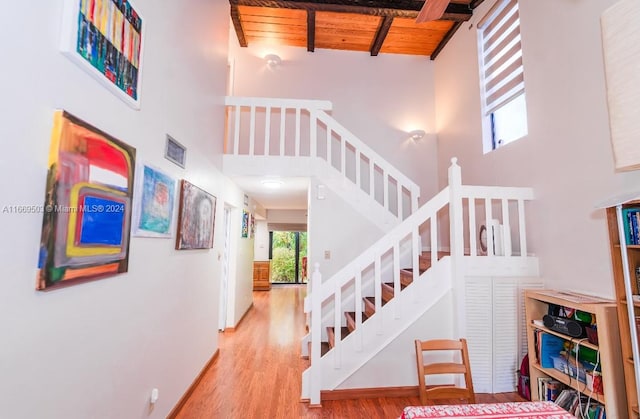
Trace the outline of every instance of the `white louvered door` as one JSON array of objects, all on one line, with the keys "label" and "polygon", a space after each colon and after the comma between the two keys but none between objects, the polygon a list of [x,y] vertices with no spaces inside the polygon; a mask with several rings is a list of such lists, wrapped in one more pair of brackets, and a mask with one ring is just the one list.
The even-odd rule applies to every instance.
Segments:
[{"label": "white louvered door", "polygon": [[518,305],[518,281],[510,278],[496,278],[492,281],[493,290],[493,316],[492,320],[493,332],[493,382],[492,393],[510,392],[516,389],[515,372],[519,366],[518,352],[519,330],[518,314],[519,310]]},{"label": "white louvered door", "polygon": [[495,393],[516,391],[516,372],[519,368],[522,357],[526,351],[526,324],[524,318],[524,305],[523,290],[529,288],[542,288],[542,280],[533,278],[467,278],[466,285],[467,300],[466,305],[466,337],[468,341],[474,388],[477,393]]},{"label": "white louvered door", "polygon": [[474,389],[476,393],[492,393],[493,364],[492,360],[493,346],[493,327],[486,327],[492,323],[492,305],[491,278],[468,278],[466,282],[466,311],[467,331],[466,336],[469,349],[469,353]]}]

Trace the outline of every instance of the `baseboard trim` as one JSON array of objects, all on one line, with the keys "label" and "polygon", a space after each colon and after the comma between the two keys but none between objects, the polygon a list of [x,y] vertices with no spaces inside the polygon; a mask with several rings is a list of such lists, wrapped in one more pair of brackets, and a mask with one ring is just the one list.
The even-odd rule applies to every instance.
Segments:
[{"label": "baseboard trim", "polygon": [[252,302],[251,304],[247,309],[241,318],[236,325],[232,327],[228,327],[224,329],[224,332],[231,332],[231,333],[235,332],[247,315],[251,310],[254,306]]},{"label": "baseboard trim", "polygon": [[404,386],[400,387],[389,387],[367,388],[346,389],[330,390],[325,390],[321,391],[321,401],[336,400],[362,399],[369,398],[387,397],[391,398],[398,397],[419,397],[418,386]]},{"label": "baseboard trim", "polygon": [[174,419],[183,407],[187,401],[201,381],[206,373],[213,364],[219,355],[219,349],[217,349],[204,367],[181,398],[168,415],[166,419]]}]

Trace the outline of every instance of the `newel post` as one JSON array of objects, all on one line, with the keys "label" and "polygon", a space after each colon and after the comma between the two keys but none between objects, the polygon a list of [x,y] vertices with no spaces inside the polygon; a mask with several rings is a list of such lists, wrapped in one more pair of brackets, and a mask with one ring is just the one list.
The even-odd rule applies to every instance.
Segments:
[{"label": "newel post", "polygon": [[451,158],[451,165],[448,170],[450,198],[449,201],[450,235],[450,243],[452,284],[455,302],[455,309],[456,329],[457,335],[462,337],[466,334],[465,307],[464,254],[463,211],[463,200],[461,174],[461,169],[457,162],[457,158]]},{"label": "newel post", "polygon": [[311,348],[310,361],[311,359],[309,390],[310,406],[318,406],[322,403],[320,399],[321,383],[322,379],[320,366],[321,348],[321,314],[322,292],[322,276],[319,270],[319,263],[314,263],[314,270],[311,277],[312,287],[311,297],[312,301],[311,305],[312,309],[311,314]]}]

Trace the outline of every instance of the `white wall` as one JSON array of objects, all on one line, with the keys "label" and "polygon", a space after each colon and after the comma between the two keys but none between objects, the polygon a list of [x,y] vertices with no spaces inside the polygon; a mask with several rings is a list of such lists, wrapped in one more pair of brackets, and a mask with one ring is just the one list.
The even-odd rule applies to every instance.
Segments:
[{"label": "white wall", "polygon": [[282,223],[303,224],[307,224],[307,210],[292,210],[272,209],[267,211],[267,223]]},{"label": "white wall", "polygon": [[422,316],[368,362],[338,386],[338,389],[388,387],[418,386],[418,379],[416,362],[415,339],[426,340],[444,338],[454,338],[454,326],[452,309],[453,305],[453,295],[449,292]]},{"label": "white wall", "polygon": [[[230,60],[235,63],[233,94],[237,96],[255,96],[330,100],[333,104],[332,116],[421,187],[422,197],[421,202],[425,202],[437,192],[436,146],[434,110],[433,63],[425,57],[384,54],[374,57],[365,53],[318,49],[312,54],[303,48],[281,47],[268,49],[259,45],[251,45],[247,48],[239,47],[236,35],[232,29],[230,43]],[[419,144],[407,139],[406,132],[417,128],[424,129],[428,134]],[[277,53],[282,59],[282,64],[275,68],[268,68],[263,58],[268,53]]]},{"label": "white wall", "polygon": [[256,221],[256,233],[254,243],[254,256],[255,260],[260,261],[269,261],[269,233],[267,225],[267,221],[261,220]]},{"label": "white wall", "polygon": [[[369,221],[330,189],[326,188],[325,200],[319,200],[312,196],[309,202],[308,217],[309,221],[308,228],[308,264],[309,276],[314,270],[315,264],[319,262],[323,280],[326,280],[364,251],[382,236],[383,232],[380,228]],[[310,190],[316,190],[318,183],[317,179],[311,178]],[[329,252],[329,257],[325,257],[325,252]]]},{"label": "white wall", "polygon": [[[482,150],[476,30],[463,26],[436,60],[435,76],[440,179],[444,182],[450,157],[459,157],[464,183],[496,185],[533,186],[537,199],[528,211],[534,244],[532,249],[540,258],[541,272],[548,286],[613,297],[613,290],[605,212],[594,208],[597,203],[606,198],[638,186],[640,172],[615,174],[610,142],[599,16],[614,0],[575,2],[559,2],[551,0],[520,1],[522,39],[529,126],[529,136],[484,156]],[[476,23],[495,2],[486,0],[475,13],[471,23]]]},{"label": "white wall", "polygon": [[[62,0],[39,2],[3,2],[3,13],[12,17],[3,22],[0,39],[3,61],[0,80],[1,111],[0,122],[5,154],[0,169],[0,205],[43,204],[53,110],[62,108],[137,148],[137,158],[153,164],[179,178],[185,178],[217,196],[216,229],[213,250],[175,251],[173,240],[131,238],[129,273],[49,292],[35,292],[36,265],[43,214],[19,215],[1,214],[0,229],[5,239],[0,246],[0,261],[3,268],[3,285],[0,294],[0,408],[2,416],[16,418],[160,418],[166,416],[217,348],[218,287],[221,268],[218,256],[223,250],[223,201],[242,206],[242,193],[217,171],[221,161],[224,111],[221,104],[227,78],[228,3],[199,0],[177,3],[140,0],[134,2],[147,23],[142,90],[142,109],[135,112],[59,53],[58,46]],[[188,149],[186,171],[163,159],[164,134],[170,133]],[[147,401],[153,387],[160,389],[160,399],[151,412]]]}]

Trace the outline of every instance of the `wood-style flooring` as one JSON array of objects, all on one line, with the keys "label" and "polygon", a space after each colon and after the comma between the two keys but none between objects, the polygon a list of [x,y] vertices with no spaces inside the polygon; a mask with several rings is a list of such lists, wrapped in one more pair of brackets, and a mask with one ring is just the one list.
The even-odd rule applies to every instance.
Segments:
[{"label": "wood-style flooring", "polygon": [[[177,415],[178,419],[205,418],[238,419],[338,418],[353,419],[398,418],[405,406],[421,404],[418,397],[361,399],[355,400],[323,401],[321,408],[309,408],[307,404],[300,402],[302,371],[308,367],[308,361],[300,358],[300,341],[305,332],[303,301],[307,286],[275,286],[269,291],[254,292],[254,304],[234,332],[220,333],[219,355]],[[523,400],[515,393],[505,393],[495,395],[477,394],[477,402],[518,401]]]}]

